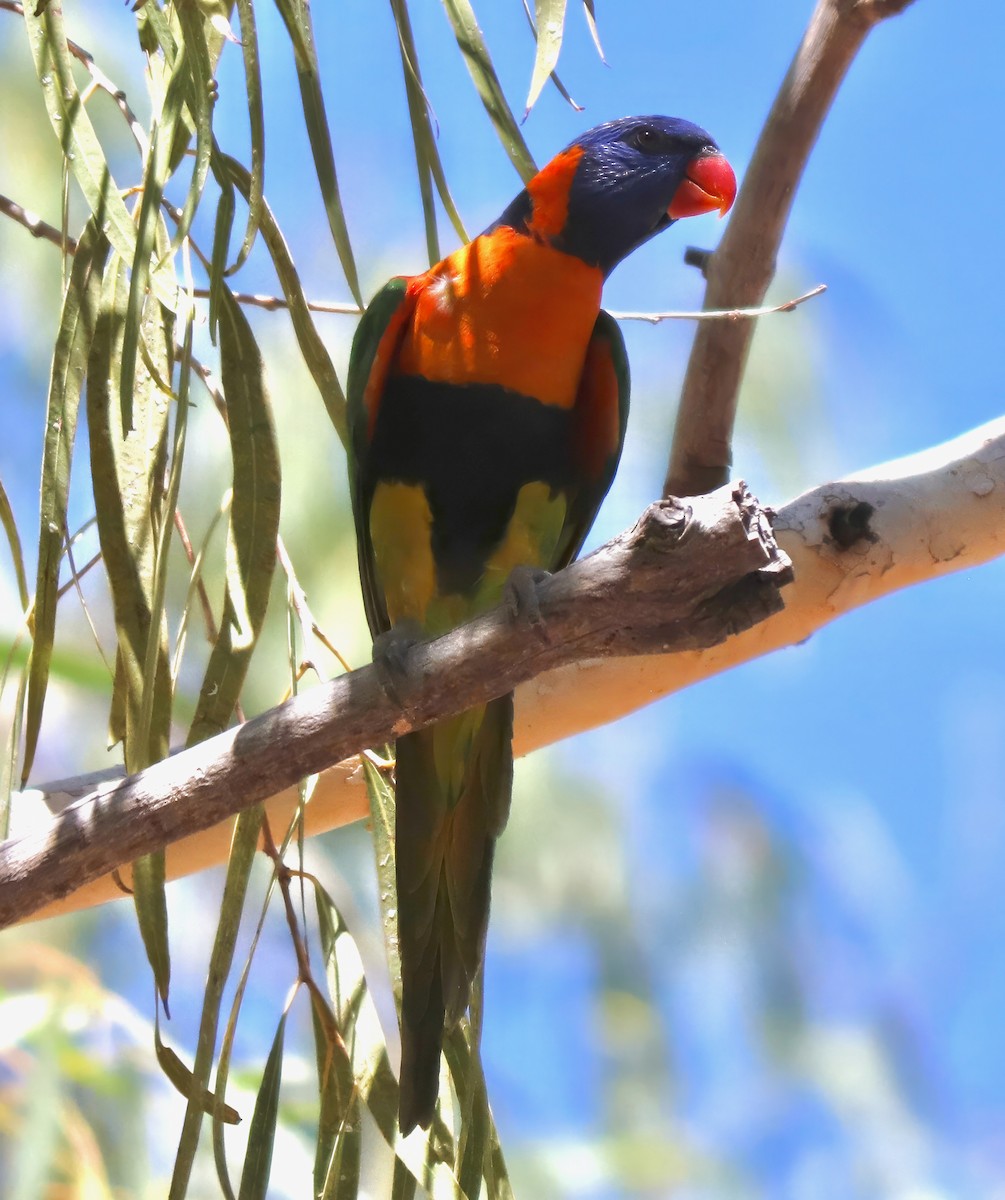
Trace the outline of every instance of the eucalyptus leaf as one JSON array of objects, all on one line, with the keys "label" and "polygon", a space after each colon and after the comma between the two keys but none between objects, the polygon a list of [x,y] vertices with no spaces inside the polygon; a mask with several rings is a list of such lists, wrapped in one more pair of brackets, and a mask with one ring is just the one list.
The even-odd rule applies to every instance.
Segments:
[{"label": "eucalyptus leaf", "polygon": [[[201,1089],[207,1088],[216,1050],[220,1011],[224,989],[230,974],[253,862],[263,818],[263,806],[257,805],[239,814],[235,825],[223,894],[204,995],[194,1064],[192,1073],[197,1086]],[[174,1165],[168,1200],[182,1200],[186,1195],[199,1141],[204,1110],[196,1095],[189,1097]],[[232,1030],[222,1048],[216,1090],[221,1097],[225,1095]],[[222,1164],[222,1134],[218,1131],[219,1117],[214,1111],[214,1144],[219,1174]],[[240,1004],[250,967],[250,956],[235,998],[235,1013]]]},{"label": "eucalyptus leaf", "polygon": [[183,75],[180,63],[169,79],[160,120],[153,123],[146,161],[127,302],[123,324],[118,379],[118,386],[123,434],[133,429],[133,395],[136,384],[136,368],[141,338],[141,316],[147,297],[147,290],[159,227],[160,207],[165,186],[170,175],[170,148],[183,97]]},{"label": "eucalyptus leaf", "polygon": [[595,11],[595,0],[583,0],[586,18],[591,37],[598,55],[605,66],[608,65],[606,57],[600,40]]},{"label": "eucalyptus leaf", "polygon": [[6,534],[22,609],[27,612],[30,602],[30,597],[21,541],[12,507],[2,481],[0,481],[0,524]]},{"label": "eucalyptus leaf", "polygon": [[[12,717],[3,751],[3,758],[0,764],[0,840],[6,840],[9,835],[12,793],[17,770],[17,766],[23,723],[28,674],[23,668],[19,677]],[[2,684],[6,683],[7,667],[5,665]],[[4,690],[0,684],[0,694]]]},{"label": "eucalyptus leaf", "polygon": [[[204,190],[209,171],[213,146],[212,123],[212,96],[215,89],[214,62],[207,37],[207,22],[202,12],[194,6],[183,3],[174,7],[184,38],[183,51],[175,70],[184,76],[187,109],[195,128],[196,144],[192,174],[184,205],[172,243],[172,252],[179,247],[189,231]],[[162,120],[172,119],[172,129],[176,115],[167,99]]]},{"label": "eucalyptus leaf", "polygon": [[363,302],[357,272],[340,197],[331,138],[321,83],[320,71],[309,4],[304,0],[275,0],[286,27],[293,47],[305,121],[314,159],[316,172],[334,243],[352,296],[362,308]]},{"label": "eucalyptus leaf", "polygon": [[22,787],[30,772],[39,734],[55,634],[59,569],[63,545],[72,455],[80,397],[90,346],[99,312],[102,272],[111,246],[92,218],[86,226],[74,257],[62,307],[50,375],[42,465],[38,562],[32,629],[33,638],[25,719],[25,742]]},{"label": "eucalyptus leaf", "polygon": [[215,1116],[224,1123],[234,1125],[239,1124],[241,1119],[237,1110],[221,1101],[209,1090],[198,1086],[194,1075],[172,1048],[164,1044],[160,1037],[159,1030],[155,1030],[155,1051],[158,1063],[166,1076],[179,1093],[195,1103],[201,1111]]},{"label": "eucalyptus leaf", "polygon": [[283,1011],[265,1067],[249,1130],[248,1147],[237,1200],[267,1200],[278,1112],[283,1059],[283,1049],[287,1012]]},{"label": "eucalyptus leaf", "polygon": [[230,239],[236,212],[236,204],[233,185],[227,176],[220,172],[221,192],[216,215],[209,278],[209,332],[212,339],[216,342],[222,293],[226,273]]},{"label": "eucalyptus leaf", "polygon": [[234,712],[265,617],[275,564],[280,508],[280,467],[275,428],[266,387],[262,359],[248,321],[229,289],[223,289],[219,326],[222,383],[225,397],[233,468],[233,494],[227,544],[227,577],[223,617],[217,639],[210,656],[188,739],[189,746],[226,728]]},{"label": "eucalyptus leaf", "polygon": [[537,48],[530,86],[526,103],[526,115],[531,111],[548,79],[555,70],[563,41],[566,6],[566,0],[535,0],[535,17]]},{"label": "eucalyptus leaf", "polygon": [[537,168],[505,96],[471,5],[470,0],[443,0],[443,4],[468,70],[501,142],[522,180],[526,183],[536,172]]},{"label": "eucalyptus leaf", "polygon": [[[558,92],[575,111],[583,111],[583,106],[579,105],[573,98],[559,77],[557,72],[553,70],[549,77]],[[530,7],[529,0],[523,0],[523,8],[528,21],[529,28],[537,41],[537,28],[535,19]]]},{"label": "eucalyptus leaf", "polygon": [[392,11],[397,29],[420,186],[420,192],[426,228],[427,250],[431,266],[440,258],[431,183],[435,182],[442,203],[462,243],[466,243],[470,240],[449,191],[436,142],[428,99],[423,88],[417,53],[407,7],[405,0],[391,0]]},{"label": "eucalyptus leaf", "polygon": [[[76,84],[59,4],[49,7],[39,16],[31,3],[22,6],[29,42],[49,118],[71,172],[79,185],[97,226],[106,232],[117,253],[127,262],[133,261],[136,244],[136,229],[123,201]],[[171,309],[176,305],[177,290],[170,271],[155,270],[150,282],[158,298]]]},{"label": "eucalyptus leaf", "polygon": [[169,1016],[170,962],[168,931],[168,920],[165,890],[165,857],[163,849],[144,856],[133,863],[132,872],[133,899],[142,940],[153,973],[158,995]]},{"label": "eucalyptus leaf", "polygon": [[[260,229],[277,273],[300,350],[343,445],[347,445],[346,399],[326,347],[319,334],[305,296],[299,276],[281,231],[267,203],[263,199],[260,220]],[[220,154],[221,167],[249,203],[252,192],[252,179],[247,170],[234,159]]]},{"label": "eucalyptus leaf", "polygon": [[[108,265],[88,363],[87,411],[90,436],[91,475],[100,546],[112,596],[117,635],[116,698],[125,723],[120,727],[113,721],[113,737],[123,736],[126,768],[132,774],[165,757],[169,747],[172,696],[163,595],[157,597],[158,541],[166,523],[171,528],[164,490],[170,402],[142,361],[132,387],[134,426],[123,429],[115,400],[118,394],[131,295],[122,260],[114,255]],[[149,296],[137,334],[145,343],[159,375],[170,375],[174,344],[174,316]]]},{"label": "eucalyptus leaf", "polygon": [[[354,1085],[352,1067],[345,1044],[335,1028],[335,1016],[331,1009],[326,1009],[320,997],[312,992],[312,1008],[320,1101],[314,1167],[314,1195],[320,1200],[353,1200],[358,1195],[362,1157],[362,1125],[359,1093]],[[319,898],[319,911],[324,907]]]},{"label": "eucalyptus leaf", "polygon": [[265,153],[265,126],[258,36],[252,0],[237,0],[241,32],[241,41],[247,89],[251,157],[250,188],[246,229],[236,261],[227,273],[235,273],[245,262],[253,246],[261,221],[264,199]]}]

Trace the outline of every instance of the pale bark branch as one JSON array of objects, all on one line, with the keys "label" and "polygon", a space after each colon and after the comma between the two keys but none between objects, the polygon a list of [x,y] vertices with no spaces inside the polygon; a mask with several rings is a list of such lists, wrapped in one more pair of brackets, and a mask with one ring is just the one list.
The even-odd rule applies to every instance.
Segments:
[{"label": "pale bark branch", "polygon": [[40,911],[44,906],[155,849],[208,828],[359,751],[501,695],[545,670],[587,658],[710,646],[782,607],[778,588],[790,578],[788,564],[755,502],[741,485],[692,502],[664,501],[650,507],[637,525],[591,555],[536,584],[515,589],[522,601],[516,614],[505,605],[433,641],[415,644],[409,651],[407,679],[368,666],[300,696],[236,728],[74,802],[49,825],[0,845],[0,928]]},{"label": "pale bark branch", "polygon": [[[930,450],[814,489],[780,508],[773,520],[778,541],[795,566],[795,581],[784,592],[785,609],[712,649],[586,661],[543,673],[517,688],[514,746],[518,756],[613,720],[694,683],[779,648],[796,645],[842,614],[900,588],[984,562],[1005,553],[1005,417]],[[355,758],[322,772],[306,812],[307,836],[359,820],[367,813],[367,800]],[[24,794],[14,808],[15,830],[32,831],[39,844],[58,844],[58,812],[96,786],[94,776],[85,776]],[[173,878],[225,861],[229,842],[229,823],[184,838],[168,847],[168,874]],[[86,907],[121,894],[112,876],[105,875],[35,913],[40,916]],[[275,827],[284,828],[297,807],[296,787],[274,794],[267,804]],[[116,778],[103,786],[109,791],[120,781]]]},{"label": "pale bark branch", "polygon": [[[766,121],[721,242],[705,262],[706,285],[705,309],[749,308],[761,305],[774,274],[776,255],[802,173],[839,86],[869,31],[884,19],[905,10],[914,0],[820,0]],[[730,475],[732,434],[740,385],[755,327],[754,321],[731,322],[713,321],[698,325],[678,409],[664,495],[689,495],[707,492],[722,485]]]}]

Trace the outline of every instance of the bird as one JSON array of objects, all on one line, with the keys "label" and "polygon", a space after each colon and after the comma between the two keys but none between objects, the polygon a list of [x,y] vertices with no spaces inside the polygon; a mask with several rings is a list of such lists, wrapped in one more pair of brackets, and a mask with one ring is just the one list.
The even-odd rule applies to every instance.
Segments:
[{"label": "bird", "polygon": [[[581,134],[541,169],[486,230],[422,274],[394,277],[377,292],[360,320],[351,349],[347,389],[350,488],[365,614],[377,647],[388,638],[436,637],[502,601],[514,569],[556,572],[576,557],[615,475],[623,444],[629,403],[629,368],[621,330],[600,305],[604,281],[625,256],[681,218],[729,210],[736,195],[735,174],[709,133],[679,117],[645,116],[612,120]],[[400,1129],[428,1128],[435,1114],[444,1034],[464,1015],[484,956],[494,847],[507,821],[512,791],[513,693],[398,738],[395,747],[395,866],[401,982]]]}]

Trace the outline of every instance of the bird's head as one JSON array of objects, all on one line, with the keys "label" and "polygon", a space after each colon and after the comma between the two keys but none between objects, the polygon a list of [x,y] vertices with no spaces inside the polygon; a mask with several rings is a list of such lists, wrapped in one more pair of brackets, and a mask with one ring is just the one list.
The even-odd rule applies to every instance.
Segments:
[{"label": "bird's head", "polygon": [[597,126],[580,136],[539,172],[502,215],[496,225],[510,225],[600,268],[606,276],[631,251],[680,218],[715,211],[724,216],[735,199],[736,181],[732,169],[708,133],[688,121],[663,116],[626,117]]}]

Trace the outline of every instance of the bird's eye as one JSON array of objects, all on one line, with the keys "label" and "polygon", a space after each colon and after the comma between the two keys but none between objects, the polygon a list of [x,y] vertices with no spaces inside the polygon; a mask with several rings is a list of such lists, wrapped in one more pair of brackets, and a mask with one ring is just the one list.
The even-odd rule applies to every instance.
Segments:
[{"label": "bird's eye", "polygon": [[658,153],[662,147],[663,139],[657,131],[650,127],[643,126],[634,131],[631,137],[631,144],[636,148],[646,153]]}]

